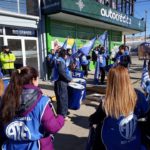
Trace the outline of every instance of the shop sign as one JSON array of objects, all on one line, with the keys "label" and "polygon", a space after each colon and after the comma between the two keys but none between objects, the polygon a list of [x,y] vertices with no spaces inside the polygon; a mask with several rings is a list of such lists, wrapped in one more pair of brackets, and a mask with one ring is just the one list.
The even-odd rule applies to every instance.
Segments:
[{"label": "shop sign", "polygon": [[122,14],[118,12],[114,11],[111,9],[101,8],[100,12],[101,16],[105,17],[114,21],[116,21],[122,23],[128,24],[131,25],[132,23],[132,19],[128,16],[124,14]]},{"label": "shop sign", "polygon": [[18,29],[6,28],[6,35],[10,35],[21,36],[25,36],[36,37],[37,35],[36,34],[36,30],[20,29]]},{"label": "shop sign", "polygon": [[60,5],[60,1],[58,0],[46,0],[45,4],[44,9],[49,9],[54,8]]}]

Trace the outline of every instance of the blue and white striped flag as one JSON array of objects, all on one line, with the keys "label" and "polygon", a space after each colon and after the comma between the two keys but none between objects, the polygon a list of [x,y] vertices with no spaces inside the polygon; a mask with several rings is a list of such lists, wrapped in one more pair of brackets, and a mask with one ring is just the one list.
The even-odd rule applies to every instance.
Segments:
[{"label": "blue and white striped flag", "polygon": [[92,48],[93,48],[94,45],[96,40],[96,37],[95,37],[87,43],[81,48],[79,50],[80,52],[87,56]]},{"label": "blue and white striped flag", "polygon": [[150,79],[147,66],[147,62],[148,61],[144,60],[143,68],[141,80],[141,87],[144,88],[142,89],[146,91],[147,86],[150,85]]},{"label": "blue and white striped flag", "polygon": [[67,44],[68,38],[67,38],[61,48],[66,50],[67,48]]},{"label": "blue and white striped flag", "polygon": [[108,32],[106,30],[103,34],[98,37],[98,39],[102,45],[103,46],[106,48],[107,44],[106,46],[106,42],[108,37]]},{"label": "blue and white striped flag", "polygon": [[76,53],[77,49],[75,41],[72,47],[72,55]]}]

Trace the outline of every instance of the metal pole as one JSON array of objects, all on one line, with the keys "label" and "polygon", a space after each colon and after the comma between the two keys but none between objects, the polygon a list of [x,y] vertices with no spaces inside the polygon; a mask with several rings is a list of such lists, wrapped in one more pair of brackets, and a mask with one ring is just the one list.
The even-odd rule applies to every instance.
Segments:
[{"label": "metal pole", "polygon": [[147,34],[146,36],[147,28],[147,11],[145,9],[145,41],[146,43],[146,38]]}]

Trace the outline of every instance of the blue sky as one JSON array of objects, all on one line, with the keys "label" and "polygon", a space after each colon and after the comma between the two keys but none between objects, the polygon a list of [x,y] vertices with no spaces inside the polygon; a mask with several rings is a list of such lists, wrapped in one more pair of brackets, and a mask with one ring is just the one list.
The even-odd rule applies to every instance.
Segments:
[{"label": "blue sky", "polygon": [[[145,18],[145,10],[147,10],[147,36],[150,35],[150,0],[136,0],[135,5],[135,17],[140,18]],[[136,35],[142,35],[140,36],[144,35],[144,33],[140,33]]]}]

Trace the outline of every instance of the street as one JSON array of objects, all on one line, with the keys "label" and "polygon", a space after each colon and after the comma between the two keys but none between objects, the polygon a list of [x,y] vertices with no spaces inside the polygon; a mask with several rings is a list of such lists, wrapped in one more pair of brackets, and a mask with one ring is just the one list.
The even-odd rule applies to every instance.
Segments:
[{"label": "street", "polygon": [[[92,100],[93,98],[90,100],[89,97],[87,101],[87,98],[82,104],[79,110],[69,110],[70,113],[69,116],[71,119],[71,121],[66,121],[64,126],[55,136],[54,144],[55,150],[84,150],[85,148],[89,130],[89,124],[88,119],[91,114],[95,111],[99,103],[98,100]],[[134,87],[139,89],[141,90],[140,86],[141,76],[143,61],[139,61],[137,57],[133,56],[135,57],[132,57],[132,64],[129,70],[132,83]],[[54,96],[53,87],[48,84],[50,83],[46,82],[41,82],[40,85],[42,87],[43,93],[44,93],[50,96]],[[91,71],[88,80],[87,78],[87,82],[91,82],[91,81],[93,78],[93,72]],[[89,96],[88,94],[87,97]]]}]

